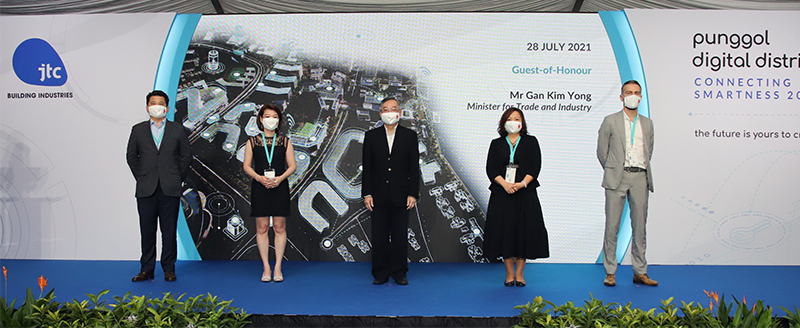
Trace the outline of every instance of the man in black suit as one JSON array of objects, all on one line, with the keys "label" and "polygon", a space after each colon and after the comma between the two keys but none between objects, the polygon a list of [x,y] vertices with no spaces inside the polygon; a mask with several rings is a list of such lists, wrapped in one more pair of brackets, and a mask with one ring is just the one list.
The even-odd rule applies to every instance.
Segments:
[{"label": "man in black suit", "polygon": [[365,205],[372,212],[371,219],[372,245],[372,272],[374,279],[373,284],[379,285],[387,282],[390,276],[400,285],[407,285],[408,231],[409,210],[414,207],[419,196],[419,184],[420,178],[418,140],[416,132],[398,124],[400,117],[399,102],[394,98],[389,97],[382,100],[380,109],[383,126],[366,132],[363,145],[362,162],[362,193]]},{"label": "man in black suit", "polygon": [[135,282],[154,279],[156,251],[156,230],[160,223],[162,238],[161,264],[166,281],[176,281],[175,264],[177,257],[177,244],[176,235],[178,214],[182,189],[182,180],[187,174],[191,158],[191,151],[189,141],[181,124],[167,121],[166,116],[169,110],[169,98],[163,91],[157,90],[147,94],[147,109],[150,119],[133,126],[127,146],[127,162],[136,180],[136,194],[140,223],[142,255],[140,261],[141,271],[131,279]]}]

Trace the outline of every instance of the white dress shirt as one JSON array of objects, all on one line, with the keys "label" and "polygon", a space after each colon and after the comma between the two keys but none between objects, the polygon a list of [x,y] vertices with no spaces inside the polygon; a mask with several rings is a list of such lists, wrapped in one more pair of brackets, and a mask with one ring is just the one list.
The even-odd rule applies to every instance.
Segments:
[{"label": "white dress shirt", "polygon": [[648,168],[647,167],[646,159],[644,155],[644,143],[641,123],[638,119],[638,112],[636,118],[635,116],[636,124],[633,139],[631,144],[631,130],[635,123],[630,119],[628,115],[624,115],[625,125],[625,132],[624,141],[626,154],[624,163],[624,167],[638,167],[644,169]]},{"label": "white dress shirt", "polygon": [[390,134],[389,132],[389,128],[386,128],[386,132],[387,140],[388,144],[389,154],[391,154],[396,133],[397,129],[397,126],[395,126],[393,133]]}]

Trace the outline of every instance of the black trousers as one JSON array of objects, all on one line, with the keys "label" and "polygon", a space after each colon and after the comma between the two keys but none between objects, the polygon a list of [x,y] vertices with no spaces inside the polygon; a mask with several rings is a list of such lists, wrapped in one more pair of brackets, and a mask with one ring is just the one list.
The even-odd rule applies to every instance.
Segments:
[{"label": "black trousers", "polygon": [[156,248],[156,234],[159,223],[160,225],[162,240],[161,266],[164,272],[174,272],[177,255],[177,244],[176,235],[178,214],[180,202],[180,197],[172,197],[164,195],[159,184],[152,196],[137,198],[137,202],[140,222],[141,244],[142,255],[140,260],[142,272],[153,273],[155,268]]},{"label": "black trousers", "polygon": [[397,279],[404,278],[408,269],[408,229],[409,211],[404,207],[398,207],[390,204],[374,207],[371,217],[372,247],[372,274],[375,279],[385,280],[389,277]]}]

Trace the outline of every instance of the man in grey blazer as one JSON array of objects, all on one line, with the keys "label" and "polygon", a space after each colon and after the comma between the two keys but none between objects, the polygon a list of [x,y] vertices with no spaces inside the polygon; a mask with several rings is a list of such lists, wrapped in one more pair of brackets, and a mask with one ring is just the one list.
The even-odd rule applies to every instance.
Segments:
[{"label": "man in grey blazer", "polygon": [[654,132],[652,120],[637,113],[637,109],[641,100],[641,87],[637,81],[631,80],[623,83],[620,99],[623,103],[623,109],[619,112],[606,116],[598,132],[597,157],[604,170],[602,185],[605,189],[606,204],[605,209],[606,220],[603,248],[603,261],[606,273],[604,284],[608,286],[616,286],[615,276],[617,267],[616,253],[618,232],[626,198],[629,202],[632,231],[631,253],[634,274],[633,283],[657,287],[658,282],[650,279],[647,273],[647,262],[645,258],[646,244],[646,224],[649,193],[653,191],[652,174],[650,164],[654,142]]},{"label": "man in grey blazer", "polygon": [[163,91],[157,90],[147,94],[147,111],[150,118],[133,126],[127,146],[127,162],[136,181],[136,192],[137,204],[140,220],[141,246],[142,251],[140,272],[131,279],[136,282],[154,279],[156,251],[156,232],[159,224],[162,236],[162,245],[161,264],[166,281],[176,281],[175,264],[177,257],[177,244],[176,235],[178,214],[182,189],[182,182],[187,173],[191,159],[190,142],[181,124],[167,121],[166,116],[169,110],[169,98]]}]

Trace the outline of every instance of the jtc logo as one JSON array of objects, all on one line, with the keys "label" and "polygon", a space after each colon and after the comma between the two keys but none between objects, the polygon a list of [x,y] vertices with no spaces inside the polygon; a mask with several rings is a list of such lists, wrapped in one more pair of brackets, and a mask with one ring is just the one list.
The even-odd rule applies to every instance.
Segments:
[{"label": "jtc logo", "polygon": [[12,63],[14,71],[20,80],[28,84],[43,86],[60,86],[65,84],[67,80],[67,73],[63,62],[53,47],[47,41],[36,38],[24,40],[16,49],[13,56]]}]

